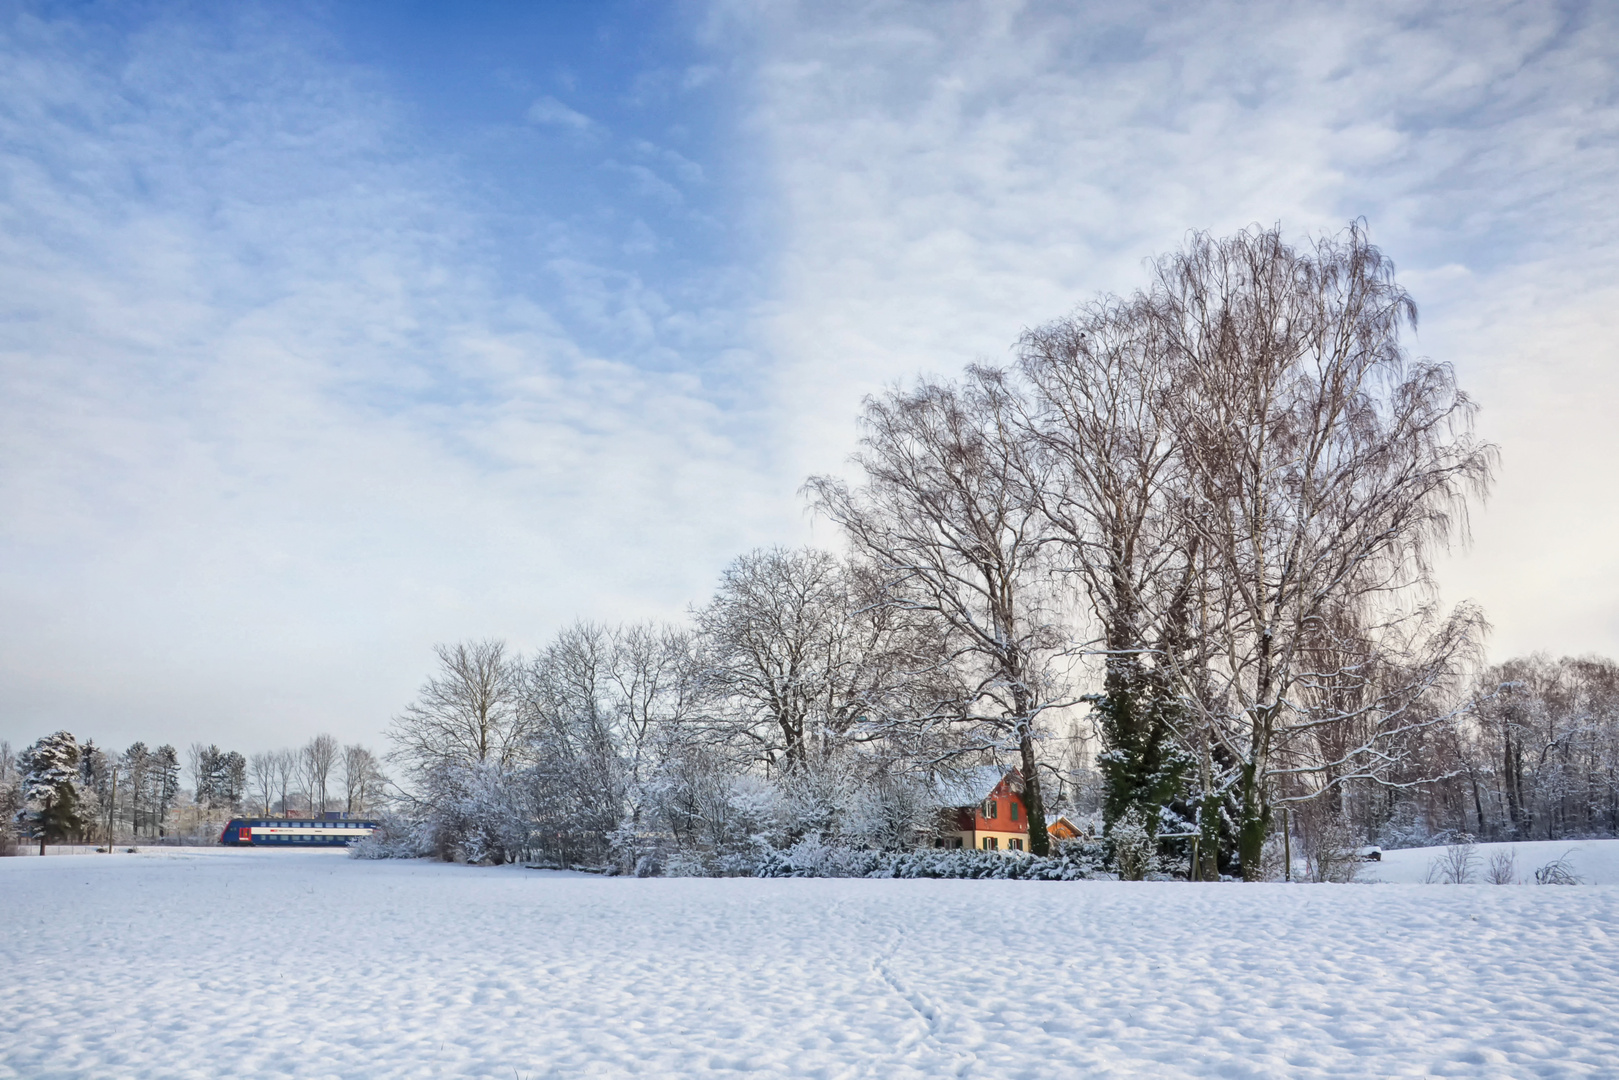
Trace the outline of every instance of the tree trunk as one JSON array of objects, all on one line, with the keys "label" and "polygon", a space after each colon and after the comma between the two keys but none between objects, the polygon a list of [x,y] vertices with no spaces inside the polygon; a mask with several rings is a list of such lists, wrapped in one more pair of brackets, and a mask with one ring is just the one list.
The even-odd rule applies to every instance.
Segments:
[{"label": "tree trunk", "polygon": [[1241,789],[1242,799],[1237,840],[1242,877],[1245,882],[1262,881],[1262,854],[1269,823],[1269,808],[1264,798],[1257,764],[1251,761],[1243,765],[1241,776]]},{"label": "tree trunk", "polygon": [[1050,851],[1050,843],[1046,827],[1045,814],[1034,750],[1034,744],[1029,725],[1025,722],[1021,727],[1019,745],[1024,786],[1023,799],[1028,819],[1030,853],[1045,857]]}]

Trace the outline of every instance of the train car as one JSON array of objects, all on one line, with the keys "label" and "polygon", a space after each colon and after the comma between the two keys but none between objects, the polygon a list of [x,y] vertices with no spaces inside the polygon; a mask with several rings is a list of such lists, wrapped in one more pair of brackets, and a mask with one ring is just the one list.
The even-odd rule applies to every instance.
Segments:
[{"label": "train car", "polygon": [[339,818],[255,818],[251,819],[233,819],[227,823],[220,837],[220,844],[230,846],[298,847],[323,846],[344,846],[370,835],[381,826],[374,820]]}]

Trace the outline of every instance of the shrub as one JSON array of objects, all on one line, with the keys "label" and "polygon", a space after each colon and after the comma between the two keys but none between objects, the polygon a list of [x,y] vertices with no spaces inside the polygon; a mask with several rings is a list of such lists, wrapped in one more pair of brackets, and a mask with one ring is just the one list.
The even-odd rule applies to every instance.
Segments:
[{"label": "shrub", "polygon": [[1498,850],[1491,855],[1485,874],[1485,880],[1491,884],[1504,885],[1512,884],[1516,880],[1515,857],[1510,850]]},{"label": "shrub", "polygon": [[1467,834],[1462,834],[1458,841],[1447,846],[1443,854],[1431,861],[1425,883],[1466,884],[1473,880],[1478,859],[1475,845]]},{"label": "shrub", "polygon": [[426,825],[392,815],[384,815],[379,823],[379,827],[366,837],[350,845],[348,849],[350,857],[362,859],[419,858],[433,854],[432,837]]},{"label": "shrub", "polygon": [[1133,807],[1114,822],[1108,836],[1108,846],[1113,867],[1121,880],[1142,881],[1154,868],[1155,840],[1146,827],[1140,809]]},{"label": "shrub", "polygon": [[1026,856],[969,849],[929,849],[901,852],[883,852],[842,848],[807,839],[787,850],[765,852],[759,859],[754,872],[757,877],[824,877],[1057,880],[1076,880],[1101,877],[1102,853],[1099,845],[1074,842],[1060,847],[1056,855],[1044,857]]},{"label": "shrub", "polygon": [[1581,879],[1575,874],[1567,861],[1568,856],[1566,854],[1534,871],[1537,885],[1577,885],[1581,883]]}]

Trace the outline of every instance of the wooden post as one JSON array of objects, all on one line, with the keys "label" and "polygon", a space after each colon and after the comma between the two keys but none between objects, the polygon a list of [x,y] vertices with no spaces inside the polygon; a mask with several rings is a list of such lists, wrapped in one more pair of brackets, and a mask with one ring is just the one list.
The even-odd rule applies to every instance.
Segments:
[{"label": "wooden post", "polygon": [[1199,852],[1199,836],[1193,836],[1191,844],[1191,863],[1189,877],[1189,881],[1195,882],[1199,880],[1200,871]]},{"label": "wooden post", "polygon": [[114,763],[112,771],[111,796],[107,821],[107,853],[112,853],[114,846],[114,838],[113,834],[116,810],[118,768]]}]

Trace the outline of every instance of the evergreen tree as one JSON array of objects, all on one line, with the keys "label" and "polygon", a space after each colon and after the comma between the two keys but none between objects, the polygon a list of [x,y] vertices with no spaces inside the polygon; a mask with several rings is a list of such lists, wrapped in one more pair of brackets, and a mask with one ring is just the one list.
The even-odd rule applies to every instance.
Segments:
[{"label": "evergreen tree", "polygon": [[216,785],[216,794],[221,800],[220,805],[233,811],[240,807],[245,797],[247,788],[247,761],[241,753],[233,751],[222,755],[220,760],[219,779]]},{"label": "evergreen tree", "polygon": [[1156,837],[1163,807],[1169,806],[1181,792],[1192,762],[1175,742],[1176,728],[1184,705],[1162,674],[1133,663],[1110,664],[1104,692],[1090,699],[1106,749],[1097,759],[1105,787],[1103,817],[1108,829],[1134,808],[1149,835]]},{"label": "evergreen tree", "polygon": [[77,836],[82,830],[79,764],[82,756],[76,738],[65,730],[42,738],[23,752],[19,760],[23,782],[23,806],[19,816],[26,829],[40,839],[40,854],[44,855],[47,842]]},{"label": "evergreen tree", "polygon": [[117,765],[116,759],[105,752],[91,740],[87,740],[81,750],[79,764],[79,781],[84,800],[82,810],[88,827],[106,826],[115,809],[112,802],[114,793],[113,772]]},{"label": "evergreen tree", "polygon": [[155,800],[153,808],[155,825],[159,835],[167,835],[164,826],[167,814],[177,798],[180,788],[180,765],[177,754],[173,746],[165,744],[154,752],[154,765],[155,779],[154,788]]},{"label": "evergreen tree", "polygon": [[123,774],[127,784],[132,830],[137,837],[143,827],[151,828],[151,808],[155,801],[152,790],[153,768],[150,751],[143,742],[136,742],[123,753]]}]

